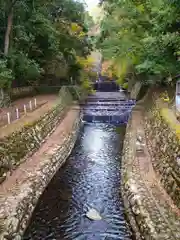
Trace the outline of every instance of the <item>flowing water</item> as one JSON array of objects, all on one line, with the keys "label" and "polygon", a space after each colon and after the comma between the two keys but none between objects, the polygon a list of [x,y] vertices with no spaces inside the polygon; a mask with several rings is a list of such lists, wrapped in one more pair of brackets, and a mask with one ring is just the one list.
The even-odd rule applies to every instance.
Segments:
[{"label": "flowing water", "polygon": [[[79,136],[75,146],[70,156],[67,160],[64,166],[60,168],[42,195],[36,207],[24,236],[23,240],[65,240],[111,240],[115,239],[120,240],[129,240],[130,236],[124,216],[124,208],[120,192],[120,187],[121,175],[120,171],[122,146],[125,132],[125,124],[118,127],[111,124],[99,123],[83,123]],[[92,208],[97,210],[103,220],[91,220],[87,218],[86,213]]]}]

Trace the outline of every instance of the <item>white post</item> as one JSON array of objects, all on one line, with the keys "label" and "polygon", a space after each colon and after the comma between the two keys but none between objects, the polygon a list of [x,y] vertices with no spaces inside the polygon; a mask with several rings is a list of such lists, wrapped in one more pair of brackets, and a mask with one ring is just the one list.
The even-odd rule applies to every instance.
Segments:
[{"label": "white post", "polygon": [[32,110],[32,100],[31,102],[30,100],[29,105],[30,110]]},{"label": "white post", "polygon": [[8,120],[8,124],[10,124],[11,123],[10,118],[10,112],[8,112],[7,115]]},{"label": "white post", "polygon": [[27,111],[25,103],[24,105],[24,112],[26,116]]},{"label": "white post", "polygon": [[34,102],[35,109],[37,106],[37,101],[35,97]]},{"label": "white post", "polygon": [[16,108],[16,118],[19,119],[19,110],[20,109]]}]

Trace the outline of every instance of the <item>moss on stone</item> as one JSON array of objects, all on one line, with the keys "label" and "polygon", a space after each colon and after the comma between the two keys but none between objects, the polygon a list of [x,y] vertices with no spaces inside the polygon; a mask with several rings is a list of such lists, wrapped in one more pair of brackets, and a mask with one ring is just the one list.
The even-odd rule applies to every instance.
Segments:
[{"label": "moss on stone", "polygon": [[173,113],[170,109],[166,108],[160,108],[154,107],[152,113],[147,116],[146,121],[146,133],[150,141],[150,149],[153,160],[153,166],[155,171],[160,175],[161,181],[166,191],[170,195],[176,206],[180,207],[180,192],[177,190],[179,185],[178,179],[180,179],[179,166],[178,160],[180,156],[180,125],[176,119]]},{"label": "moss on stone", "polygon": [[177,120],[175,116],[171,111],[171,110],[167,108],[163,108],[159,110],[160,114],[161,118],[162,116],[162,121],[164,120],[169,126],[176,135],[180,141],[180,124]]}]

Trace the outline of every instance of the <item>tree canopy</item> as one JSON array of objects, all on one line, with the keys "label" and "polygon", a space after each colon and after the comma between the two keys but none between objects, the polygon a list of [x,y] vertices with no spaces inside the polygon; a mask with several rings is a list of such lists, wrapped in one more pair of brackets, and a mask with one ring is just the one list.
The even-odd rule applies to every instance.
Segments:
[{"label": "tree canopy", "polygon": [[29,84],[38,84],[38,80],[45,81],[51,77],[58,79],[64,78],[77,80],[78,76],[77,72],[82,68],[77,61],[77,56],[86,57],[91,50],[91,45],[87,34],[89,25],[92,25],[92,21],[85,9],[85,8],[81,1],[67,0],[5,0],[0,0],[0,78],[0,87],[7,87],[12,85],[23,86]]},{"label": "tree canopy", "polygon": [[110,61],[113,74],[117,76],[120,82],[122,82],[126,79],[133,79],[142,81],[145,84],[164,84],[173,83],[173,77],[180,73],[180,63],[179,59],[180,51],[180,36],[179,31],[180,23],[180,1],[176,0],[168,1],[170,0],[107,0],[105,1],[101,1],[104,12],[104,17],[101,23],[101,33],[97,40],[97,45],[102,51],[104,59]]}]

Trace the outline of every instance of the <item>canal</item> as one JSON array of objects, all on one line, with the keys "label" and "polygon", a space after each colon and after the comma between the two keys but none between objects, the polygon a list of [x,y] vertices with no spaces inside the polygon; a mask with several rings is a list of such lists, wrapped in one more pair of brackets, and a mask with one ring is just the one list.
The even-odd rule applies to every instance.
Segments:
[{"label": "canal", "polygon": [[[121,177],[121,158],[125,129],[125,125],[117,126],[107,123],[88,123],[86,122],[82,124],[80,133],[75,146],[70,156],[62,168],[60,168],[43,193],[35,209],[28,227],[23,238],[25,240],[89,240],[127,240],[131,239],[125,219],[124,214],[124,207],[120,191]],[[87,213],[92,209],[96,211],[102,219],[99,220],[93,220],[87,217]]]}]

